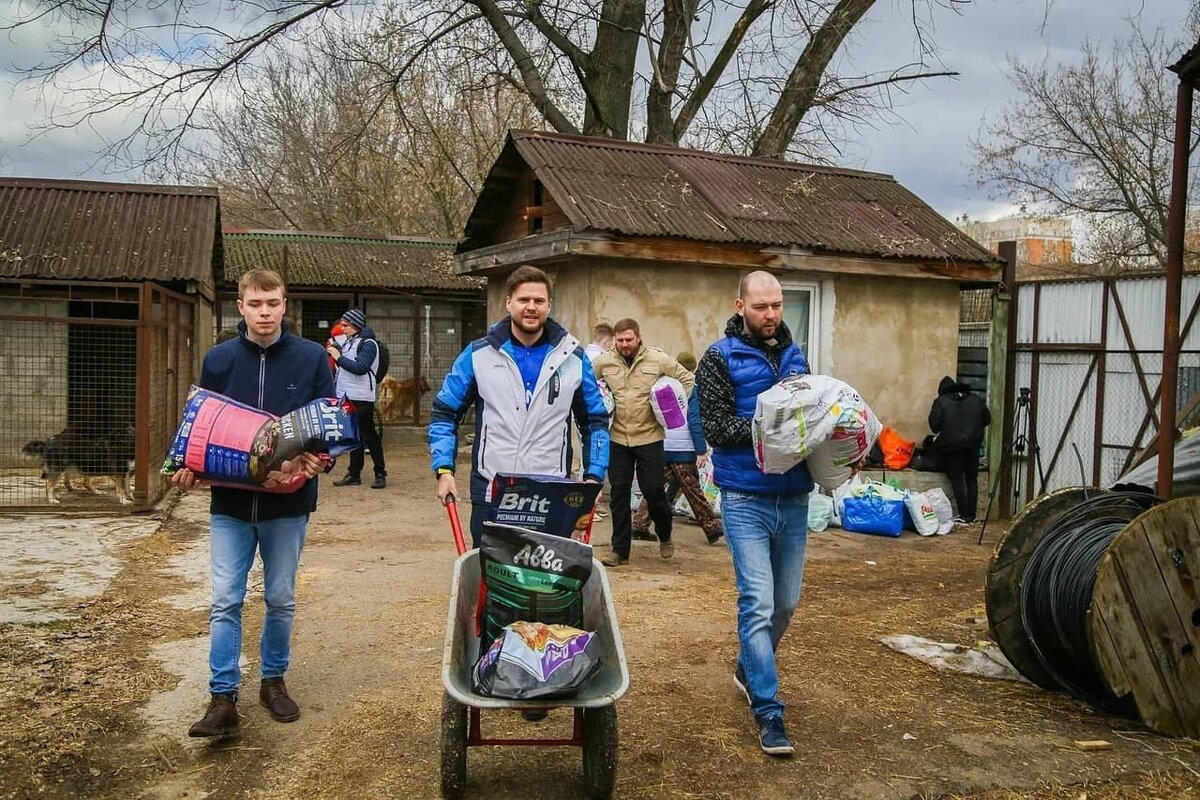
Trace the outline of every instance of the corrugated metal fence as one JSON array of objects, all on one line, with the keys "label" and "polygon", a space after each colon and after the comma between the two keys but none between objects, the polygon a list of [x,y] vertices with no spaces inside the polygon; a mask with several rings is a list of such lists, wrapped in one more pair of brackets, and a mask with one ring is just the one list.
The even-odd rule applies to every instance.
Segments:
[{"label": "corrugated metal fence", "polygon": [[[1165,280],[1160,276],[1147,276],[1019,284],[1017,299],[1017,332],[1015,386],[1011,387],[1015,402],[1012,448],[1014,511],[1037,494],[1071,485],[1112,485],[1157,436],[1162,362]],[[1200,332],[1196,325],[1200,276],[1188,275],[1183,282],[1181,348],[1177,405],[1182,417],[1195,405],[1200,389]]]}]

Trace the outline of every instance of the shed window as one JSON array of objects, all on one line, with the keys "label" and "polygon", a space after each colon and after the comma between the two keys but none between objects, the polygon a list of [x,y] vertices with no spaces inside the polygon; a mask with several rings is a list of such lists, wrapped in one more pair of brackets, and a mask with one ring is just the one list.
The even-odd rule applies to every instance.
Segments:
[{"label": "shed window", "polygon": [[816,327],[820,320],[820,295],[818,283],[789,283],[784,286],[784,318],[796,344],[805,355],[811,371],[819,372],[820,357],[818,344],[820,340]]},{"label": "shed window", "polygon": [[531,234],[540,233],[543,228],[543,220],[542,216],[543,212],[544,192],[543,185],[540,180],[534,179],[531,186],[530,203],[528,223],[529,227],[527,231]]}]

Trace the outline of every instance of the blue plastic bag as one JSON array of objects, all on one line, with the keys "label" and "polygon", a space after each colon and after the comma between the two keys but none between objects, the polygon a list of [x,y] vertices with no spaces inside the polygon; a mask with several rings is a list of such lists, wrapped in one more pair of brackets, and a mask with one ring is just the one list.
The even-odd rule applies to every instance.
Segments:
[{"label": "blue plastic bag", "polygon": [[903,500],[886,499],[876,494],[870,494],[860,497],[846,497],[844,501],[842,524],[844,530],[854,532],[892,537],[897,537],[901,535],[905,519],[905,510]]}]

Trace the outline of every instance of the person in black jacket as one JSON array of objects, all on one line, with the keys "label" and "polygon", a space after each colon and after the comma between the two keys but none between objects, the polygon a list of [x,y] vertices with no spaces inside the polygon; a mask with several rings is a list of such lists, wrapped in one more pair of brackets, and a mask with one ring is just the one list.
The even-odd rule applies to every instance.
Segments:
[{"label": "person in black jacket", "polygon": [[934,400],[929,416],[930,429],[937,435],[936,448],[944,461],[946,473],[951,483],[960,522],[974,522],[976,517],[978,494],[979,451],[984,435],[984,429],[991,421],[990,412],[982,398],[972,392],[968,385],[958,382],[946,375],[939,384],[938,397]]},{"label": "person in black jacket", "polygon": [[[260,701],[275,721],[290,722],[299,717],[300,709],[288,694],[283,677],[289,663],[291,633],[295,608],[295,580],[309,516],[317,506],[317,474],[328,469],[326,463],[312,453],[304,453],[274,471],[264,486],[287,481],[298,472],[310,479],[301,489],[287,495],[216,486],[211,487],[211,542],[212,608],[210,618],[210,702],[204,717],[189,728],[189,735],[199,737],[234,735],[239,729],[239,717],[236,706],[240,681],[241,619],[248,575],[257,549],[263,561],[265,614],[260,649]],[[286,309],[286,291],[280,275],[270,270],[251,270],[239,282],[238,308],[243,317],[238,336],[213,347],[205,356],[199,386],[276,415],[284,415],[318,398],[335,396],[334,382],[323,347],[291,333],[283,319]],[[198,484],[193,472],[182,468],[171,477],[172,483],[184,491]]]}]

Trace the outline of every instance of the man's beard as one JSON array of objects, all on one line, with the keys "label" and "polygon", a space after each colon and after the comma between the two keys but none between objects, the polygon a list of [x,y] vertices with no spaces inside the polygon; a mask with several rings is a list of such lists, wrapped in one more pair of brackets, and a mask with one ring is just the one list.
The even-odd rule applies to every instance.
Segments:
[{"label": "man's beard", "polygon": [[521,316],[514,318],[514,321],[521,330],[527,333],[538,333],[545,327],[545,321],[542,317],[530,318]]},{"label": "man's beard", "polygon": [[766,341],[774,338],[778,335],[780,328],[780,324],[776,321],[768,334],[763,328],[756,326],[747,318],[743,317],[744,325],[746,329],[753,337]]}]

